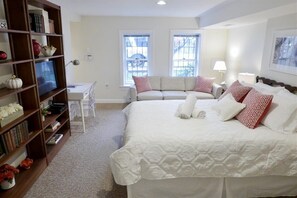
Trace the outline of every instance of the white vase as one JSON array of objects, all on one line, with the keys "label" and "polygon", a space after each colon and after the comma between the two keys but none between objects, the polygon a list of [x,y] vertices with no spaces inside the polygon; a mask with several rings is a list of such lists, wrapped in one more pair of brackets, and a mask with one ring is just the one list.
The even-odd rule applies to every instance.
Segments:
[{"label": "white vase", "polygon": [[10,182],[7,180],[5,180],[0,183],[1,189],[6,190],[7,190],[15,186],[15,177],[14,179],[13,177],[12,182]]}]

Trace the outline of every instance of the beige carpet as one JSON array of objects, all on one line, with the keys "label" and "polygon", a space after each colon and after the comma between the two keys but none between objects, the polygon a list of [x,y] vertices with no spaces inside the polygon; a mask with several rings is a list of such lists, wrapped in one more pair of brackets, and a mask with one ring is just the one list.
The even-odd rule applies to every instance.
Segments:
[{"label": "beige carpet", "polygon": [[125,125],[125,118],[120,107],[116,108],[101,108],[96,111],[96,118],[86,118],[86,133],[76,133],[82,130],[80,126],[72,127],[72,135],[58,154],[28,192],[25,197],[28,198],[67,198],[71,197],[78,198],[126,198],[126,188],[118,185],[114,184],[109,164],[109,155],[120,146]]}]

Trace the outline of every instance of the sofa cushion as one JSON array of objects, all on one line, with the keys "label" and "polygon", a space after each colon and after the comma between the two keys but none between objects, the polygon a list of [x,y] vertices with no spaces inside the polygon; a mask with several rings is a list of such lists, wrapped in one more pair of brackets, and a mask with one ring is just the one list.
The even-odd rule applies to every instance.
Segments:
[{"label": "sofa cushion", "polygon": [[198,99],[214,99],[215,98],[212,94],[208,93],[201,92],[191,91],[186,91],[187,94],[194,94],[197,98]]},{"label": "sofa cushion", "polygon": [[152,88],[152,90],[161,90],[161,77],[159,76],[148,76],[149,81]]},{"label": "sofa cushion", "polygon": [[197,77],[185,77],[185,90],[188,91],[192,91],[195,87]]},{"label": "sofa cushion", "polygon": [[162,100],[163,98],[163,96],[161,92],[159,91],[145,91],[147,92],[138,93],[137,98],[139,100]]},{"label": "sofa cushion", "polygon": [[162,91],[163,97],[165,100],[176,99],[184,99],[188,96],[187,95],[184,91]]},{"label": "sofa cushion", "polygon": [[180,91],[184,91],[185,89],[185,81],[183,77],[162,77],[161,80],[161,88],[162,92],[163,90]]},{"label": "sofa cushion", "polygon": [[142,77],[142,76],[140,77],[136,76],[132,76],[133,79],[136,87],[137,93],[145,92],[148,91],[152,90],[150,83],[147,77],[146,76]]},{"label": "sofa cushion", "polygon": [[213,78],[208,78],[200,76],[198,76],[196,82],[195,87],[193,91],[203,92],[207,93],[211,93],[212,91],[212,86],[215,79]]}]

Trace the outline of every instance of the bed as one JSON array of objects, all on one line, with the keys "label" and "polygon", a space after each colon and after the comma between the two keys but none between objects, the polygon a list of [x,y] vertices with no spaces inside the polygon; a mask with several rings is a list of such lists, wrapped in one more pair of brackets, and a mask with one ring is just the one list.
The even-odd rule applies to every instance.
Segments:
[{"label": "bed", "polygon": [[[110,155],[111,167],[116,183],[127,186],[128,198],[150,198],[154,197],[161,198],[177,197],[198,198],[235,197],[292,196],[297,195],[297,133],[284,134],[270,129],[264,125],[260,125],[255,129],[251,129],[242,125],[238,120],[234,119],[224,122],[219,119],[217,113],[211,109],[219,101],[215,100],[200,100],[196,101],[196,107],[206,112],[206,117],[202,119],[184,119],[174,116],[179,105],[185,101],[181,100],[172,100],[170,101],[147,101],[133,102],[126,110],[128,117],[125,135],[124,146]],[[256,78],[271,85],[279,84],[268,79],[262,78]],[[292,91],[297,91],[296,87],[281,84]]]}]

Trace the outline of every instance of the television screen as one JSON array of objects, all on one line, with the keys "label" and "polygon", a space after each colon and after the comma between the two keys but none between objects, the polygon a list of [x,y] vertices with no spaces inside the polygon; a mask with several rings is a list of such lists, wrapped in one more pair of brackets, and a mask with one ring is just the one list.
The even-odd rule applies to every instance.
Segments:
[{"label": "television screen", "polygon": [[38,82],[38,86],[39,94],[40,96],[45,94],[57,88],[56,74],[55,69],[54,62],[52,61],[43,61],[45,62],[40,62],[35,64],[37,81]]}]

